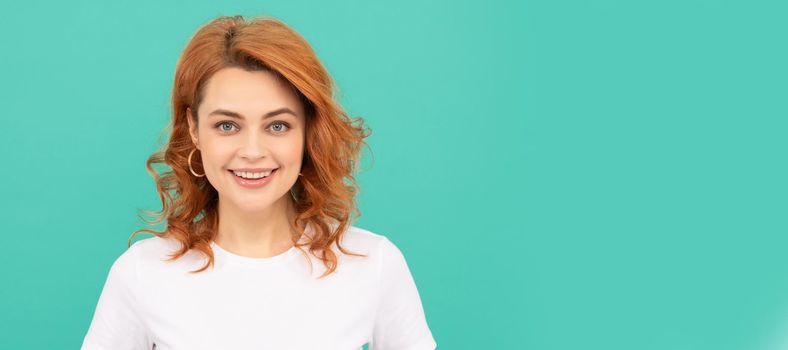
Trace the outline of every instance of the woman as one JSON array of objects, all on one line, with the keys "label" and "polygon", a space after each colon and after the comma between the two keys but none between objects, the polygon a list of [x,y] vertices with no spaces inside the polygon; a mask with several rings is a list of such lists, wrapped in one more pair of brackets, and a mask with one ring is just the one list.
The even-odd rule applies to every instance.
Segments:
[{"label": "woman", "polygon": [[[176,68],[172,101],[173,113],[171,136],[165,149],[150,156],[146,165],[155,179],[163,207],[153,224],[167,220],[166,231],[136,230],[129,239],[129,247],[112,265],[81,349],[175,349],[359,349],[368,342],[370,349],[433,349],[437,346],[425,318],[417,288],[401,251],[384,236],[351,225],[351,213],[359,214],[354,202],[358,187],[353,175],[363,141],[368,135],[363,126],[355,125],[333,98],[332,80],[305,39],[283,23],[267,16],[246,20],[240,16],[220,17],[198,30],[185,49]],[[145,231],[156,235],[131,244],[132,236]],[[152,168],[153,163],[164,163],[171,169],[161,174]]]}]

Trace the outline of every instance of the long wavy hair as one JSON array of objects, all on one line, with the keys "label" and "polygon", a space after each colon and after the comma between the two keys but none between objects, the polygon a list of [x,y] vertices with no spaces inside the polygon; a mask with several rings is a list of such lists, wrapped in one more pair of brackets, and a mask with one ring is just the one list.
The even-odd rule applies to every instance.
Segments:
[{"label": "long wavy hair", "polygon": [[[343,254],[366,256],[347,251],[340,243],[345,230],[361,215],[354,200],[359,188],[353,174],[358,168],[360,151],[371,131],[365,127],[363,118],[350,118],[334,98],[335,84],[311,47],[303,37],[280,20],[267,16],[248,18],[238,16],[220,16],[198,29],[185,48],[176,66],[172,96],[172,119],[164,132],[170,131],[169,141],[149,157],[146,163],[147,170],[153,176],[162,204],[162,210],[156,212],[140,211],[157,219],[151,220],[139,217],[151,226],[166,220],[166,229],[159,231],[144,228],[134,231],[129,238],[129,248],[135,235],[145,232],[161,237],[173,237],[181,243],[181,248],[170,255],[169,261],[178,259],[192,249],[202,252],[209,259],[203,267],[190,273],[201,272],[214,264],[214,256],[210,244],[217,234],[218,220],[218,193],[205,177],[194,177],[189,170],[188,158],[193,146],[188,131],[187,108],[197,111],[202,99],[204,84],[218,70],[229,67],[236,67],[251,71],[269,71],[282,80],[299,98],[306,112],[306,139],[301,171],[302,175],[291,189],[296,215],[290,224],[296,233],[292,237],[294,245],[309,258],[301,246],[308,246],[309,252],[325,264],[326,271],[320,278],[335,272],[339,261],[330,247],[334,242]],[[193,168],[202,169],[202,160],[196,157],[192,161]],[[160,172],[154,169],[153,164],[164,164],[170,168]],[[306,235],[307,223],[313,232]],[[303,243],[299,243],[300,237],[307,237]]]}]

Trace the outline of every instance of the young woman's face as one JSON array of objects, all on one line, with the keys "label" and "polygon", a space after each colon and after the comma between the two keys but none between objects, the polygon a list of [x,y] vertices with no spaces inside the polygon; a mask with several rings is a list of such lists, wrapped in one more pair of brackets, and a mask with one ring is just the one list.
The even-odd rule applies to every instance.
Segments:
[{"label": "young woman's face", "polygon": [[[305,137],[305,119],[303,107],[296,95],[270,72],[259,71],[249,72],[239,68],[225,68],[213,74],[204,87],[203,99],[199,107],[197,124],[193,123],[193,110],[189,109],[187,113],[192,139],[199,150],[207,179],[218,192],[220,201],[230,201],[233,206],[244,211],[253,212],[262,210],[281,200],[288,200],[289,191],[298,179],[301,168]],[[244,180],[238,176],[253,177],[264,175],[271,169],[275,169],[263,185],[259,185],[260,180]],[[238,169],[247,170],[246,174],[237,174]]]}]

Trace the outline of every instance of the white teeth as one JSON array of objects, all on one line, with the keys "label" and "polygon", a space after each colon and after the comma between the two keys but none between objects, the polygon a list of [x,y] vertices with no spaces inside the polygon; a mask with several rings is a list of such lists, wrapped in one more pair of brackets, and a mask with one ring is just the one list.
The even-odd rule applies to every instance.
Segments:
[{"label": "white teeth", "polygon": [[250,172],[243,172],[233,171],[233,173],[237,176],[244,178],[251,179],[257,179],[269,176],[270,175],[272,171],[266,172],[258,172],[254,173]]}]

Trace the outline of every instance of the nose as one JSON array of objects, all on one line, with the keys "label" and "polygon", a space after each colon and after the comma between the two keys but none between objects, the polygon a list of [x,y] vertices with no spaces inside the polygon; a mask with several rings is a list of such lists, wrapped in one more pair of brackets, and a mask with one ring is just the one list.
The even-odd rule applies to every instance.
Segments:
[{"label": "nose", "polygon": [[267,152],[267,148],[264,144],[263,139],[258,133],[253,131],[249,132],[244,136],[242,144],[239,151],[239,156],[248,160],[253,161],[258,159],[264,157]]}]

